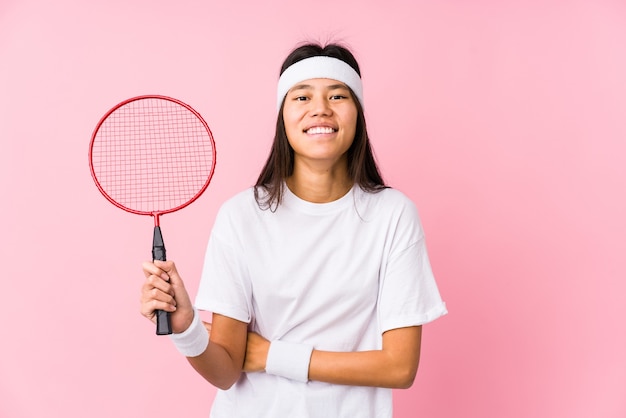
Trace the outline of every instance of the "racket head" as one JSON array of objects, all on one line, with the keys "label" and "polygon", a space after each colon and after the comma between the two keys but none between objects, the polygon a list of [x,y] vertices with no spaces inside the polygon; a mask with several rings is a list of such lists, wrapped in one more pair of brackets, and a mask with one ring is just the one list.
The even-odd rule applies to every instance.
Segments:
[{"label": "racket head", "polygon": [[156,225],[160,215],[176,211],[185,207],[197,199],[208,187],[214,172],[216,161],[215,143],[209,126],[199,113],[182,101],[170,97],[158,95],[144,95],[128,99],[111,108],[99,121],[92,134],[89,150],[89,162],[91,174],[96,185],[105,198],[118,207],[130,213],[154,216]]}]

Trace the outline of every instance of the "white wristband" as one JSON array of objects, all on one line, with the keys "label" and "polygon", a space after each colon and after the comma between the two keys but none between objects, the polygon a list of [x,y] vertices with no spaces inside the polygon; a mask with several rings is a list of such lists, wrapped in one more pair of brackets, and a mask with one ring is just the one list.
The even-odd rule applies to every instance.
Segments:
[{"label": "white wristband", "polygon": [[187,357],[196,357],[203,353],[207,348],[209,341],[209,335],[200,318],[198,310],[194,306],[194,317],[190,326],[184,332],[177,334],[171,334],[169,337],[174,343],[179,352]]},{"label": "white wristband", "polygon": [[285,342],[277,340],[271,342],[266,361],[266,373],[302,382],[307,382],[310,361],[313,347],[305,344],[300,344]]}]

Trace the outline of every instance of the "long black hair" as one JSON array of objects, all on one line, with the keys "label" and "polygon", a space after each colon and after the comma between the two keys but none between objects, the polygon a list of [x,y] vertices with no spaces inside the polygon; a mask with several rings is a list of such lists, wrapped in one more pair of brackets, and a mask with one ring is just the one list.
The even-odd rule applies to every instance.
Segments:
[{"label": "long black hair", "polygon": [[[261,208],[275,210],[282,201],[284,181],[293,174],[294,164],[294,152],[288,140],[285,129],[282,109],[284,101],[278,114],[274,139],[268,158],[258,178],[254,188],[254,192],[257,202]],[[357,120],[355,137],[351,146],[347,152],[348,175],[354,183],[359,185],[362,189],[368,192],[377,192],[387,187],[382,178],[374,157],[366,127],[366,123],[362,105],[359,100],[354,99],[357,109]],[[290,66],[297,62],[307,58],[318,56],[326,56],[335,58],[343,61],[349,65],[361,76],[360,69],[354,56],[346,47],[332,43],[323,46],[315,43],[308,43],[294,49],[287,57],[283,63],[280,71],[281,75]],[[352,97],[357,98],[352,91]],[[260,193],[259,188],[265,192]]]}]

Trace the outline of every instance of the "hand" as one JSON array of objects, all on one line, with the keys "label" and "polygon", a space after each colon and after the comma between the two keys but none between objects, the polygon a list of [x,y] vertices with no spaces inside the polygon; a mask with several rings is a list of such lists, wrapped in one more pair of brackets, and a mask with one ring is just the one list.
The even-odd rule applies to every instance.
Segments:
[{"label": "hand", "polygon": [[265,371],[266,362],[268,353],[269,352],[270,342],[258,334],[253,332],[248,332],[247,339],[246,352],[243,369],[244,372],[261,372]]},{"label": "hand", "polygon": [[190,299],[183,282],[178,273],[175,264],[171,261],[162,261],[156,260],[153,262],[144,262],[142,266],[144,274],[146,278],[141,289],[141,296],[140,300],[141,304],[140,311],[142,315],[156,323],[156,310],[163,310],[171,313],[171,319],[172,329],[174,333],[180,333],[186,330],[192,322],[194,313]]}]

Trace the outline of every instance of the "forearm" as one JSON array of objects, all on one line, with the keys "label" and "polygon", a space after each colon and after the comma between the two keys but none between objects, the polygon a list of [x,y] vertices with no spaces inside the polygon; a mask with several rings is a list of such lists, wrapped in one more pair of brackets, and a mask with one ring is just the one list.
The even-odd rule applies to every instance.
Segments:
[{"label": "forearm", "polygon": [[238,380],[243,368],[247,335],[247,324],[218,314],[214,314],[212,324],[203,323],[210,336],[209,344],[203,353],[195,357],[187,357],[190,364],[203,378],[213,385],[221,389],[228,389]]},{"label": "forearm", "polygon": [[411,366],[401,359],[396,359],[383,350],[356,352],[329,352],[313,350],[309,371],[309,380],[345,385],[382,387],[391,388],[407,388],[412,385],[417,369],[417,364]]},{"label": "forearm", "polygon": [[226,349],[216,342],[210,341],[205,352],[199,356],[187,358],[192,367],[206,380],[213,385],[224,390],[230,388],[238,379],[242,370],[241,364],[237,364],[235,360],[231,357]]},{"label": "forearm", "polygon": [[383,334],[383,346],[381,350],[354,352],[331,352],[314,350],[312,354],[309,369],[309,379],[337,384],[394,388],[407,388],[411,386],[416,375],[419,363],[422,328],[418,326],[396,329],[388,331]]}]

